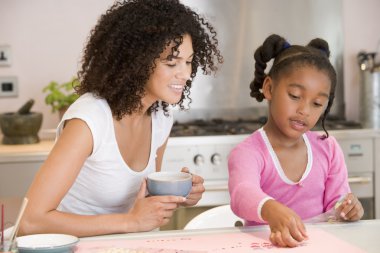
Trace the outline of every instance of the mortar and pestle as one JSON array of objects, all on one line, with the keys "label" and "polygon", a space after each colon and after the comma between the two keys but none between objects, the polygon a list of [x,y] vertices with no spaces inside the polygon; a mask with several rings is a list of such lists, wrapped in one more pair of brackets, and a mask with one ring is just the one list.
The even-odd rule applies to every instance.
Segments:
[{"label": "mortar and pestle", "polygon": [[10,112],[0,114],[0,125],[3,135],[2,144],[29,144],[38,143],[39,141],[38,133],[41,127],[43,117],[42,113],[35,112],[31,112],[30,110],[34,103],[33,99],[28,100],[18,111],[14,113]]}]

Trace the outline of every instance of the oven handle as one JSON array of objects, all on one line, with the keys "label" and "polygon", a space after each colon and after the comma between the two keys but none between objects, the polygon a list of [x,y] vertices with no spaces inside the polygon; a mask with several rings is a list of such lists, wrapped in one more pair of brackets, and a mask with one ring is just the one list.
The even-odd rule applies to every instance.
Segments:
[{"label": "oven handle", "polygon": [[[208,183],[207,182],[204,184],[206,192],[207,191],[223,191],[228,190],[228,182]],[[356,177],[349,177],[348,179],[348,183],[357,184],[367,184],[372,182],[372,178],[370,177],[358,176],[354,176]]]},{"label": "oven handle", "polygon": [[205,186],[205,190],[208,191],[228,191],[228,185],[224,184],[226,185],[217,185],[209,186]]},{"label": "oven handle", "polygon": [[349,177],[348,179],[348,183],[353,183],[357,184],[355,183],[364,184],[370,183],[372,182],[372,178],[370,177],[366,177],[358,176],[356,177]]},{"label": "oven handle", "polygon": [[205,182],[204,185],[206,191],[228,191],[228,181],[220,180],[222,181],[212,182]]}]

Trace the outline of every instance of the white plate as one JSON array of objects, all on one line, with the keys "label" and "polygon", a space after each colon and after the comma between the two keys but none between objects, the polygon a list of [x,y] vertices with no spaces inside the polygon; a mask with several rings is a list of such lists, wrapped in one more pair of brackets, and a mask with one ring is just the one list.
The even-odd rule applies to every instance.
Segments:
[{"label": "white plate", "polygon": [[19,253],[53,253],[74,252],[75,245],[80,241],[76,236],[61,234],[36,234],[34,235],[23,236],[17,238],[17,242],[19,250]]}]

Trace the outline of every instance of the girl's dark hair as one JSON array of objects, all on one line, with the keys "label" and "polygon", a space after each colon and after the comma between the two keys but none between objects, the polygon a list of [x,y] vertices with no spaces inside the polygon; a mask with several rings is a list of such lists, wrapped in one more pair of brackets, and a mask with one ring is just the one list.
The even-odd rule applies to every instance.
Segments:
[{"label": "girl's dark hair", "polygon": [[[337,83],[335,70],[329,60],[330,53],[328,44],[325,40],[318,38],[311,40],[307,46],[291,45],[281,36],[273,34],[268,37],[260,47],[254,53],[255,65],[254,79],[250,84],[250,95],[260,102],[265,98],[261,90],[265,79],[267,75],[275,80],[282,75],[291,71],[296,68],[304,66],[311,66],[325,72],[328,76],[331,82],[331,86],[328,103],[327,107],[322,116],[322,127],[326,134],[325,139],[329,136],[327,131],[325,128],[325,121],[333,103],[335,95],[335,88]],[[274,59],[273,64],[268,74],[264,73],[270,59]]]},{"label": "girl's dark hair", "polygon": [[[82,67],[78,74],[80,85],[76,87],[77,93],[81,95],[87,92],[91,92],[96,96],[106,99],[115,117],[120,120],[124,115],[142,110],[141,98],[145,95],[145,85],[155,67],[154,62],[171,42],[174,42],[171,56],[178,54],[178,49],[183,40],[183,36],[188,33],[191,37],[194,53],[192,65],[191,79],[195,78],[199,66],[206,75],[216,71],[218,63],[222,63],[223,59],[217,47],[218,42],[214,28],[203,18],[177,0],[132,0],[117,2],[101,16],[97,24],[91,32],[88,42],[84,50],[84,55],[82,61]],[[189,96],[192,79],[188,80],[181,99],[178,104],[180,109],[184,109],[184,99],[188,98],[191,103]],[[168,103],[158,101],[149,108],[148,113],[155,112],[160,105],[167,112]]]}]

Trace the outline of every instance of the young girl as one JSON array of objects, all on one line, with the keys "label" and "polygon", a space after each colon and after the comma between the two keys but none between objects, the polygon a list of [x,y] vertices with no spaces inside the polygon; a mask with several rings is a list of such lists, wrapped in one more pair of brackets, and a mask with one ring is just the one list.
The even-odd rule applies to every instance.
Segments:
[{"label": "young girl", "polygon": [[[334,138],[329,136],[324,126],[324,122],[333,102],[336,83],[336,73],[329,60],[329,46],[323,39],[314,39],[306,46],[289,45],[286,40],[277,35],[270,35],[255,52],[255,77],[250,86],[252,97],[261,102],[264,98],[268,100],[269,110],[268,120],[266,124],[233,149],[229,157],[229,188],[231,199],[231,207],[234,213],[246,220],[246,225],[268,223],[271,229],[270,240],[274,245],[294,247],[307,238],[306,230],[302,220],[314,217],[327,211],[334,207],[341,196],[345,196],[343,203],[335,210],[341,218],[348,221],[359,220],[363,214],[363,208],[358,200],[350,191],[347,179],[347,172],[342,151]],[[310,131],[315,125],[322,116],[322,125],[326,135],[322,136],[315,132]],[[264,71],[270,59],[275,60],[267,76]]]},{"label": "young girl", "polygon": [[47,233],[64,233],[82,237],[104,234],[148,231],[159,227],[167,223],[178,205],[195,205],[201,197],[204,190],[202,177],[194,175],[191,193],[186,198],[175,196],[155,196],[147,197],[145,177],[151,172],[160,171],[163,155],[173,120],[168,108],[169,104],[178,104],[182,109],[184,100],[190,93],[191,81],[195,76],[199,66],[206,74],[215,71],[222,58],[217,47],[216,33],[210,24],[196,13],[175,0],[130,0],[116,3],[102,16],[92,32],[84,52],[82,69],[79,73],[80,86],[77,90],[81,96],[67,111],[58,127],[56,143],[50,154],[38,172],[27,194],[29,201],[20,229],[20,234]]}]

